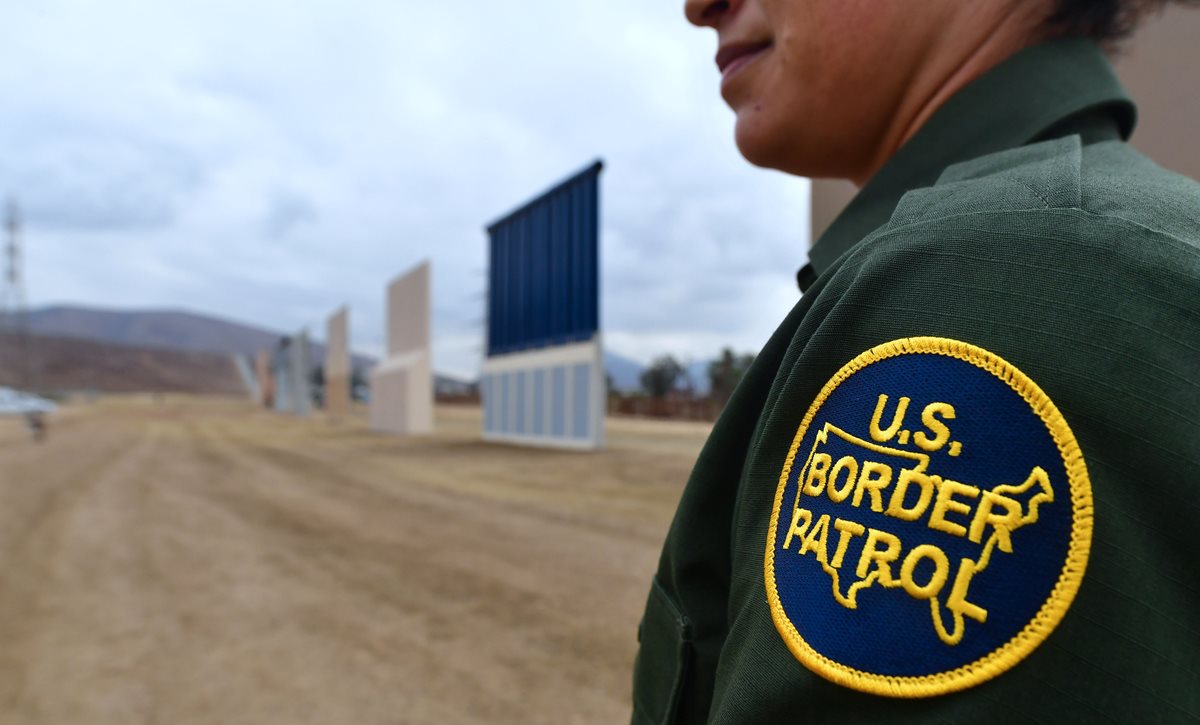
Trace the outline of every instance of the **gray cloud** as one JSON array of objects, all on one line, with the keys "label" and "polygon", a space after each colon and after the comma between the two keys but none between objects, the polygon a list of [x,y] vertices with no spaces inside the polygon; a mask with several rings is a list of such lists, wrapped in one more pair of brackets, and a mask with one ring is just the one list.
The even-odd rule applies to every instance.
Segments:
[{"label": "gray cloud", "polygon": [[264,225],[264,233],[268,239],[278,240],[288,236],[295,228],[306,223],[315,221],[318,217],[316,209],[312,202],[302,195],[281,191],[273,195],[270,201]]},{"label": "gray cloud", "polygon": [[27,129],[24,142],[13,143],[0,178],[0,186],[19,196],[25,216],[31,224],[49,229],[115,231],[146,231],[167,227],[175,221],[179,202],[202,181],[201,166],[183,150],[149,140],[103,129],[67,128],[51,123],[35,132]]},{"label": "gray cloud", "polygon": [[483,225],[597,156],[603,157],[603,319],[610,347],[643,360],[666,350],[700,359],[724,344],[754,350],[797,299],[792,274],[803,260],[807,214],[804,182],[750,168],[733,149],[730,115],[718,99],[712,35],[685,26],[678,4],[621,0],[600,4],[532,0],[520,8],[463,0],[415,5],[384,1],[181,0],[177,2],[52,0],[16,9],[0,35],[8,55],[23,61],[0,65],[8,106],[0,135],[0,193],[18,194],[29,215],[30,281],[33,301],[187,307],[287,330],[306,325],[319,334],[330,309],[350,304],[352,343],[366,351],[382,349],[384,284],[423,257],[434,261],[435,363],[441,368],[470,374],[478,367],[486,261]]}]

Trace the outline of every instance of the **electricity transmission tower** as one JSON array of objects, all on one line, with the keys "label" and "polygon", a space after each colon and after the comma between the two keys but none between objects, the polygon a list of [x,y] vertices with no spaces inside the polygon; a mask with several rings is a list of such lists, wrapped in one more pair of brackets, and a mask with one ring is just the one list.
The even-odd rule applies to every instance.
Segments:
[{"label": "electricity transmission tower", "polygon": [[0,344],[6,354],[0,355],[0,362],[7,362],[17,388],[25,389],[31,384],[30,345],[23,272],[22,235],[22,223],[19,209],[15,200],[9,199],[7,206],[5,223],[6,237],[4,257],[5,272],[0,288]]}]

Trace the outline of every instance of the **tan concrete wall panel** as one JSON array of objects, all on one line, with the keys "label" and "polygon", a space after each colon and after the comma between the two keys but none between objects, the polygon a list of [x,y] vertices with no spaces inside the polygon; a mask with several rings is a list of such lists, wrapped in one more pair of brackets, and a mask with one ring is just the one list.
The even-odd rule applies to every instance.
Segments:
[{"label": "tan concrete wall panel", "polygon": [[326,350],[324,368],[327,376],[350,376],[350,360],[348,330],[348,310],[343,306],[327,319]]},{"label": "tan concrete wall panel", "polygon": [[351,363],[349,347],[348,310],[343,306],[327,320],[326,349],[324,368],[325,395],[324,400],[326,412],[337,415],[347,414],[350,407],[350,385]]},{"label": "tan concrete wall panel", "polygon": [[388,358],[371,373],[371,398],[369,408],[369,419],[373,429],[403,435],[432,433],[434,393],[430,343],[430,264],[426,260],[392,282],[387,288],[387,336]]},{"label": "tan concrete wall panel", "polygon": [[370,426],[375,430],[401,435],[420,435],[432,433],[433,427],[433,402],[432,377],[429,356],[423,353],[393,359],[379,365],[371,374],[371,399],[369,409]]},{"label": "tan concrete wall panel", "polygon": [[332,415],[344,415],[349,412],[351,403],[350,377],[343,375],[333,377],[325,376],[324,405],[326,412]]},{"label": "tan concrete wall panel", "polygon": [[259,351],[255,359],[255,369],[259,384],[259,404],[269,408],[274,406],[275,386],[274,377],[271,370],[271,355],[269,350],[264,349]]},{"label": "tan concrete wall panel", "polygon": [[430,263],[425,261],[392,282],[387,290],[388,357],[428,348],[430,344]]}]

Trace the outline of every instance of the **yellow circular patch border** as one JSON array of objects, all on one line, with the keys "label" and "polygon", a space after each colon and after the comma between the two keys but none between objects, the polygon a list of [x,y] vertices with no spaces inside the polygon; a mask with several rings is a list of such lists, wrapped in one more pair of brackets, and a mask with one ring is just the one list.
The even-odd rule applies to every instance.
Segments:
[{"label": "yellow circular patch border", "polygon": [[[936,337],[917,337],[894,340],[867,350],[848,362],[828,381],[809,408],[793,440],[779,480],[770,521],[765,558],[765,576],[767,596],[774,624],[792,654],[810,670],[837,684],[873,694],[909,698],[926,697],[950,693],[978,685],[1006,671],[1032,652],[1055,628],[1069,608],[1082,581],[1090,551],[1093,523],[1093,502],[1090,482],[1082,453],[1061,412],[1039,386],[1015,366],[991,352],[965,342]],[[784,610],[777,593],[774,572],[775,541],[784,492],[800,444],[817,411],[840,384],[860,370],[876,362],[904,354],[938,354],[963,360],[992,374],[1022,396],[1047,427],[1063,459],[1069,483],[1073,516],[1068,554],[1059,578],[1046,601],[1028,624],[1003,645],[975,661],[949,671],[917,677],[875,675],[840,664],[817,652],[802,638]]]}]

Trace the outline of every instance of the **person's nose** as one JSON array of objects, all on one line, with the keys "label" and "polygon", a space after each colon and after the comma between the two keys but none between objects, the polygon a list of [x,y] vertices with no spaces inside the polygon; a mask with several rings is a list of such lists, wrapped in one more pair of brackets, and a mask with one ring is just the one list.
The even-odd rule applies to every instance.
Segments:
[{"label": "person's nose", "polygon": [[688,21],[698,27],[708,27],[717,28],[727,18],[735,14],[744,0],[685,0],[685,15]]}]

